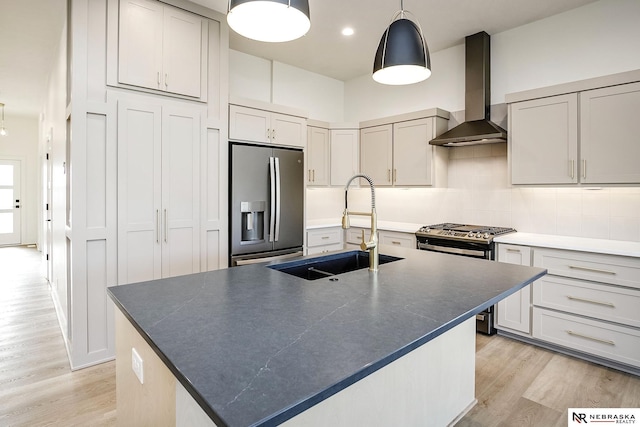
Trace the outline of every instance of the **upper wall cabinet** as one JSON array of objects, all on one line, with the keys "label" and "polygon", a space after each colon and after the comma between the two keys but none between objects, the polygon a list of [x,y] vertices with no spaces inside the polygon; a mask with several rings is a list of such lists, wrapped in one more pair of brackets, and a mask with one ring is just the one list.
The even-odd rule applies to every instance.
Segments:
[{"label": "upper wall cabinet", "polygon": [[229,137],[233,140],[276,144],[306,148],[307,132],[306,119],[300,117],[230,104],[229,109]]},{"label": "upper wall cabinet", "polygon": [[398,120],[397,122],[370,127],[363,126],[360,137],[360,166],[361,172],[370,176],[377,185],[398,186],[446,186],[446,172],[448,155],[447,148],[430,145],[429,141],[447,129],[447,119],[436,114],[446,113],[441,110],[433,110],[433,116],[410,120]]},{"label": "upper wall cabinet", "polygon": [[330,156],[330,133],[329,129],[312,126],[308,126],[307,149],[307,185],[318,186],[324,186],[329,184]]},{"label": "upper wall cabinet", "polygon": [[207,30],[207,21],[199,16],[152,0],[121,0],[119,12],[118,63],[118,83],[201,99],[206,88]]},{"label": "upper wall cabinet", "polygon": [[[636,116],[640,108],[640,82],[615,84],[622,79],[631,77],[627,73],[607,78],[594,79],[567,86],[574,92],[553,96],[553,91],[569,91],[563,86],[523,94],[537,99],[521,100],[509,103],[509,152],[512,184],[640,184],[640,168],[637,161],[640,157],[640,145],[636,142],[640,131],[640,122]],[[507,95],[507,102],[514,98],[524,98],[521,94]],[[600,84],[607,87],[593,88]]]},{"label": "upper wall cabinet", "polygon": [[351,177],[358,173],[359,167],[359,129],[331,129],[330,156],[330,184],[333,186],[344,186]]}]

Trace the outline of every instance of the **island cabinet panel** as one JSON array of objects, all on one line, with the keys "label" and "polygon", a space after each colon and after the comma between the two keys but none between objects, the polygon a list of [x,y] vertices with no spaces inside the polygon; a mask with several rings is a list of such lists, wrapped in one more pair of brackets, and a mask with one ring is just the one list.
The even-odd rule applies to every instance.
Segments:
[{"label": "island cabinet panel", "polygon": [[230,104],[229,107],[229,136],[232,140],[274,144],[306,148],[307,140],[307,126],[306,119],[301,117],[237,105]]},{"label": "island cabinet panel", "polygon": [[330,158],[330,133],[329,129],[309,126],[307,140],[307,173],[306,180],[308,186],[325,186],[329,184]]},{"label": "island cabinet panel", "polygon": [[398,246],[412,249],[416,249],[417,245],[416,238],[414,233],[405,233],[401,232],[384,230],[380,230],[378,233],[379,239],[380,244],[387,245]]},{"label": "island cabinet panel", "polygon": [[200,271],[199,183],[200,109],[180,109],[138,102],[120,101],[118,107],[118,282],[122,284],[192,273]]},{"label": "island cabinet panel", "polygon": [[200,98],[207,55],[206,20],[198,16],[153,0],[121,0],[119,12],[118,83]]},{"label": "island cabinet panel", "polygon": [[[530,336],[531,334],[531,286],[527,286],[499,302],[496,307],[496,328]],[[524,246],[505,244],[498,244],[497,259],[500,262],[520,265],[531,266],[531,248]]]},{"label": "island cabinet panel", "polygon": [[569,184],[578,182],[578,107],[577,94],[569,94],[515,103],[509,105],[509,153],[511,161],[511,176],[512,184]]},{"label": "island cabinet panel", "polygon": [[344,186],[351,177],[358,173],[359,169],[359,131],[356,129],[332,129],[330,137],[330,186]]},{"label": "island cabinet panel", "polygon": [[410,427],[427,426],[442,427],[451,425],[475,404],[474,376],[475,372],[475,319],[469,319],[446,333],[419,347],[402,357],[282,424],[283,427],[319,427],[334,426],[339,427],[362,426],[403,426]]},{"label": "island cabinet panel", "polygon": [[[175,426],[176,414],[176,378],[118,308],[115,313],[116,345],[116,389],[117,425],[122,427],[137,426]],[[134,349],[142,361],[142,383],[132,369]]]},{"label": "island cabinet panel", "polygon": [[640,82],[593,90],[580,93],[580,117],[581,169],[581,182],[586,183],[640,183],[640,145],[637,141],[640,137],[640,120],[638,120],[638,111],[640,111]]}]

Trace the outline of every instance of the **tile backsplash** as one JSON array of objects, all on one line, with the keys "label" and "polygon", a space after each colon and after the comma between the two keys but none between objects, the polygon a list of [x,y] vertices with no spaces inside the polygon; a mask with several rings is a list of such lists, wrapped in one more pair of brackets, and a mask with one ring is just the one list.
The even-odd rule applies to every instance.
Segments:
[{"label": "tile backsplash", "polygon": [[[515,187],[509,186],[506,143],[449,148],[448,188],[441,189],[427,188],[376,188],[377,211],[379,220],[420,224],[430,224],[442,222],[457,222],[482,225],[509,226],[523,232],[634,241],[640,242],[640,187]],[[307,219],[339,218],[344,207],[344,190],[340,188],[309,188],[307,192]],[[369,188],[355,188],[349,191],[349,205],[351,209],[369,211]]]}]

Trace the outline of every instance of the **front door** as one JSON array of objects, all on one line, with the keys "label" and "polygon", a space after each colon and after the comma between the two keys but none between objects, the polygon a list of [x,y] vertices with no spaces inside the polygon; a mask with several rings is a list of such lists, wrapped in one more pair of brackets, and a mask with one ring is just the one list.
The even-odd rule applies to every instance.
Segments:
[{"label": "front door", "polygon": [[21,243],[21,208],[20,183],[21,175],[20,170],[21,160],[12,160],[0,159],[0,245],[16,245]]}]

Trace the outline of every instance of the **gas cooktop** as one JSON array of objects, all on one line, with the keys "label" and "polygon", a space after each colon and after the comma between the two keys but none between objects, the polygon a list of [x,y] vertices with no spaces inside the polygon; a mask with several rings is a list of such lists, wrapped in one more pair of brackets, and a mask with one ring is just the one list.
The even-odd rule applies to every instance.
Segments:
[{"label": "gas cooktop", "polygon": [[504,227],[486,226],[449,223],[442,223],[433,225],[423,226],[415,233],[417,237],[421,237],[457,240],[466,241],[471,241],[479,243],[491,243],[494,237],[509,233],[516,232],[514,228]]}]

